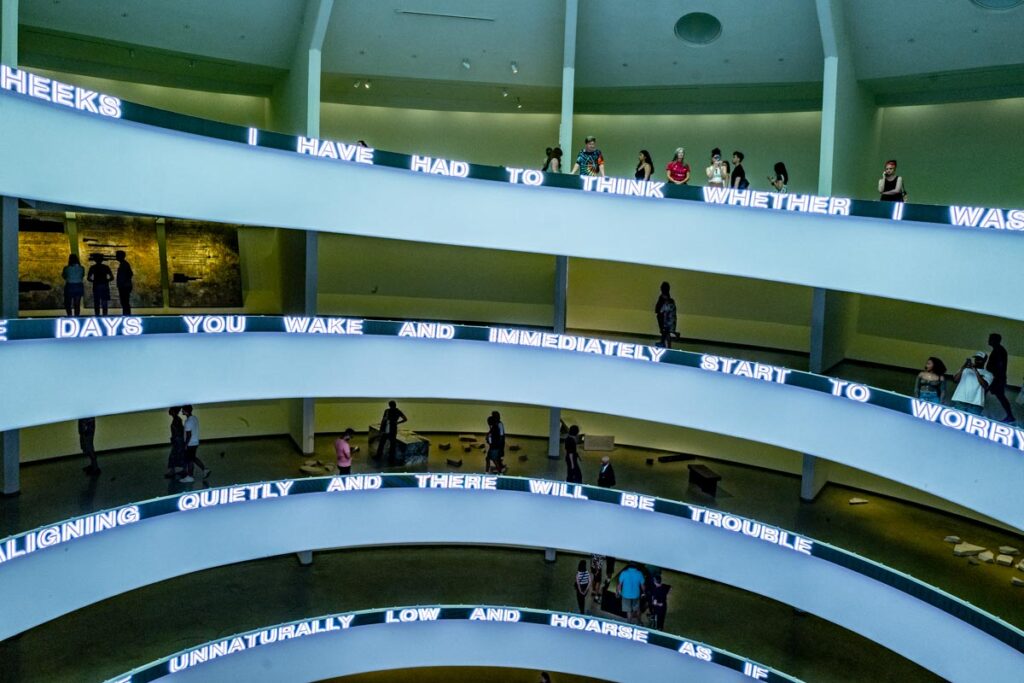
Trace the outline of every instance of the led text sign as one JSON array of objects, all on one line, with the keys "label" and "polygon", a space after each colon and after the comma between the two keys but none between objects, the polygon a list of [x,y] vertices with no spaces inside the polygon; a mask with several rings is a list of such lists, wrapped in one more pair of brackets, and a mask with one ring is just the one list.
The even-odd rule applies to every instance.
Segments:
[{"label": "led text sign", "polygon": [[716,355],[664,349],[648,345],[551,332],[547,330],[459,325],[440,322],[378,320],[330,316],[298,317],[292,316],[190,315],[150,317],[124,316],[73,318],[0,320],[0,345],[26,339],[67,339],[177,333],[192,335],[209,335],[271,332],[299,335],[328,335],[337,337],[371,335],[445,341],[476,341],[544,350],[597,355],[628,360],[688,367],[755,381],[789,385],[829,394],[838,398],[890,409],[1000,445],[1024,452],[1024,430],[956,410],[857,383],[759,362]]},{"label": "led text sign", "polygon": [[751,678],[772,683],[799,683],[797,679],[704,643],[612,620],[567,613],[512,607],[497,607],[485,605],[454,606],[423,606],[401,607],[335,614],[292,622],[239,634],[188,649],[113,679],[107,683],[147,683],[167,675],[199,667],[207,663],[257,648],[296,639],[322,636],[339,637],[351,629],[363,627],[398,627],[409,623],[463,621],[482,623],[527,624],[574,631],[623,640],[642,646],[668,649],[688,658],[731,669]]},{"label": "led text sign", "polygon": [[470,178],[536,187],[556,187],[594,193],[644,198],[681,200],[754,209],[835,216],[857,216],[898,221],[928,222],[980,229],[1024,231],[1024,210],[965,206],[940,206],[859,200],[794,193],[786,194],[748,189],[678,186],[655,181],[546,173],[530,169],[489,166],[430,156],[393,153],[348,143],[297,136],[214,122],[123,101],[115,97],[72,86],[15,68],[0,67],[0,89],[90,113],[227,140],[248,146],[270,148],[333,161],[398,168],[420,173],[456,178]]}]

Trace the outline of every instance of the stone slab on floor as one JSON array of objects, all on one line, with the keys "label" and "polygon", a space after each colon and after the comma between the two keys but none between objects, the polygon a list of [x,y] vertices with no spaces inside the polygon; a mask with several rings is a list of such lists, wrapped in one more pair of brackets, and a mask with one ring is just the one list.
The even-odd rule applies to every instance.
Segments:
[{"label": "stone slab on floor", "polygon": [[986,550],[986,548],[968,543],[960,543],[954,546],[953,551],[954,555],[960,557],[976,555]]},{"label": "stone slab on floor", "polygon": [[995,559],[995,563],[1001,566],[1005,566],[1009,567],[1013,565],[1013,560],[1012,556],[1004,554],[998,554]]}]

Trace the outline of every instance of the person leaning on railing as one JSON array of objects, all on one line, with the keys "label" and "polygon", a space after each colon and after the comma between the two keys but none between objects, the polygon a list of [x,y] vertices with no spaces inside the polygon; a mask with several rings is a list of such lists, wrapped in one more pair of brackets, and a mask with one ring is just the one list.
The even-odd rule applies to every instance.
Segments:
[{"label": "person leaning on railing", "polygon": [[924,368],[916,377],[914,396],[923,401],[942,404],[945,397],[945,380],[946,366],[938,357],[929,357],[926,361]]}]

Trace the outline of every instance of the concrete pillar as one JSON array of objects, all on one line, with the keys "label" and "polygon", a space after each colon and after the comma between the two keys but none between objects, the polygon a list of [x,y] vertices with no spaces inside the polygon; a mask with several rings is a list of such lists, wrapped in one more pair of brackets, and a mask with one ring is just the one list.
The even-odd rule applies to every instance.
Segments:
[{"label": "concrete pillar", "polygon": [[273,90],[269,103],[270,127],[281,132],[312,137],[320,137],[320,100],[321,50],[335,0],[306,0],[302,27],[293,53],[290,71]]},{"label": "concrete pillar", "polygon": [[[576,41],[578,10],[578,0],[565,0],[565,19],[563,45],[563,69],[561,110],[559,132],[559,144],[564,154],[562,165],[571,164],[573,145],[572,137],[573,129]],[[566,322],[566,302],[568,278],[568,257],[556,255],[556,267],[554,287],[554,301],[553,330],[557,333],[564,333]],[[561,408],[549,408],[549,431],[548,458],[560,458],[561,440],[560,436],[561,416]]]},{"label": "concrete pillar", "polygon": [[[824,56],[822,115],[818,191],[819,195],[874,198],[873,168],[878,166],[876,159],[880,134],[880,116],[872,94],[857,79],[843,0],[815,0]],[[815,288],[812,301],[809,369],[816,373],[826,373],[842,361],[856,331],[859,299],[857,295]],[[802,466],[801,500],[812,501],[828,481],[828,462],[805,453]]]},{"label": "concrete pillar", "polygon": [[[568,274],[568,256],[556,256],[555,268],[554,289],[553,331],[557,333],[564,333],[566,329],[566,317]],[[560,457],[561,440],[560,436],[561,418],[561,409],[553,406],[549,411],[549,431],[548,458],[556,458]]]},{"label": "concrete pillar", "polygon": [[563,163],[569,163],[570,167],[573,150],[573,126],[576,38],[578,11],[578,0],[565,0],[565,23],[564,28],[561,115],[559,131],[559,144],[564,153]]},{"label": "concrete pillar", "polygon": [[[288,298],[282,302],[285,313],[315,317],[317,313],[318,276],[318,233],[313,231],[283,231],[281,236],[288,249],[282,249],[283,265],[282,271],[285,288],[293,290]],[[290,401],[290,436],[303,454],[313,454],[315,450],[314,440],[315,432],[315,398],[301,398]]]},{"label": "concrete pillar", "polygon": [[[17,318],[19,313],[18,286],[18,199],[3,196],[0,200],[0,319],[4,320]],[[10,430],[5,432],[0,432],[0,455],[2,462],[0,469],[0,491],[5,495],[16,495],[20,489],[20,434],[18,430]],[[5,1],[4,16],[6,21],[6,0]]]},{"label": "concrete pillar", "polygon": [[308,566],[312,565],[313,561],[313,555],[312,551],[307,550],[296,553],[298,560],[301,566]]},{"label": "concrete pillar", "polygon": [[0,0],[0,63],[13,67],[18,66],[18,32],[19,0]]}]

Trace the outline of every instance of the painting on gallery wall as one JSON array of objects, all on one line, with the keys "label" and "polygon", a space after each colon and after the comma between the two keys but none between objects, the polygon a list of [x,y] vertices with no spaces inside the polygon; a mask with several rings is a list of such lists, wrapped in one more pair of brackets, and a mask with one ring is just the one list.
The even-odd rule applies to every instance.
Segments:
[{"label": "painting on gallery wall", "polygon": [[[133,309],[158,308],[163,306],[160,257],[156,219],[151,217],[77,213],[76,218],[80,259],[86,270],[100,262],[109,267],[116,278],[120,264],[116,257],[118,251],[123,251],[133,274],[132,282],[131,303]],[[109,305],[110,312],[121,312],[120,293],[114,282],[110,284],[111,299]],[[93,286],[86,282],[83,310],[92,310],[94,306]]]},{"label": "painting on gallery wall", "polygon": [[30,210],[20,210],[19,215],[18,251],[19,309],[23,311],[46,311],[63,309],[63,282],[61,274],[70,253],[69,239],[66,232],[63,213],[43,213]]},{"label": "painting on gallery wall", "polygon": [[168,269],[170,284],[169,298],[171,307],[203,308],[237,308],[243,306],[238,236],[238,226],[186,220],[166,219],[166,236]]}]

